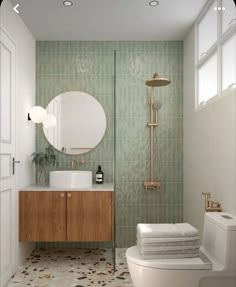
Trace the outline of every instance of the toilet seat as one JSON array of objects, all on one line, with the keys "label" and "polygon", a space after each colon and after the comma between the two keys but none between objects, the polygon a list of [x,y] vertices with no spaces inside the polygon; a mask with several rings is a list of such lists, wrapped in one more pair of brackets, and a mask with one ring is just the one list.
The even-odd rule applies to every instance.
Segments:
[{"label": "toilet seat", "polygon": [[199,257],[190,258],[168,259],[152,259],[146,260],[142,259],[137,246],[133,246],[133,247],[128,248],[126,252],[126,256],[127,260],[138,265],[146,267],[160,269],[181,270],[208,270],[212,269],[212,264],[208,258],[201,252],[199,253]]}]

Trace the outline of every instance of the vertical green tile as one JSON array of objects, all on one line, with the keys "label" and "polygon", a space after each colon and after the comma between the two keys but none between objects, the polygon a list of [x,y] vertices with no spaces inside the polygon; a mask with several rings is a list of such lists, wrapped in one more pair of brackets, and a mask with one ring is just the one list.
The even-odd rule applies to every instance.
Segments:
[{"label": "vertical green tile", "polygon": [[[183,42],[174,41],[166,42],[152,42],[122,41],[118,42],[92,41],[88,42],[84,41],[56,42],[37,41],[36,85],[37,103],[45,107],[52,98],[61,93],[70,90],[80,90],[91,94],[100,101],[107,115],[107,131],[101,143],[93,150],[84,156],[87,162],[82,168],[96,171],[98,163],[102,163],[106,182],[113,181],[113,145],[116,144],[116,188],[116,243],[118,247],[125,247],[135,244],[136,236],[136,223],[145,222],[157,223],[161,221],[161,208],[163,208],[163,222],[181,222],[183,218],[183,81]],[[146,125],[149,120],[149,109],[148,100],[151,90],[145,86],[145,80],[150,79],[155,72],[171,80],[171,85],[160,88],[155,88],[155,99],[159,99],[162,103],[162,107],[158,114],[159,126],[155,131],[154,150],[155,179],[162,182],[161,191],[144,191],[143,180],[149,180],[150,146],[149,130]],[[116,131],[114,131],[113,82],[114,65],[113,53],[115,49],[117,53],[116,86]],[[78,159],[82,156],[70,156],[58,152],[60,169],[70,169],[72,158]],[[47,142],[40,127],[36,129],[36,147],[38,151],[47,146]],[[98,245],[98,243],[40,243],[40,246],[87,246]],[[105,246],[102,242],[99,246]]]}]

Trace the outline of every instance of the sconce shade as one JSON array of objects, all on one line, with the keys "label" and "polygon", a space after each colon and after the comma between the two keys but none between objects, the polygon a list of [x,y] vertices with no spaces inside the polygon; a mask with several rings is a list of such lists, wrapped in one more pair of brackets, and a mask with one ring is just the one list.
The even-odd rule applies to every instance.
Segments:
[{"label": "sconce shade", "polygon": [[45,120],[47,116],[47,112],[46,111],[43,107],[39,106],[36,106],[32,107],[29,113],[30,119],[33,121],[31,122],[37,123],[41,123]]},{"label": "sconce shade", "polygon": [[45,127],[46,129],[49,128],[55,127],[57,123],[56,117],[54,115],[50,114],[49,114],[43,122],[44,129]]}]

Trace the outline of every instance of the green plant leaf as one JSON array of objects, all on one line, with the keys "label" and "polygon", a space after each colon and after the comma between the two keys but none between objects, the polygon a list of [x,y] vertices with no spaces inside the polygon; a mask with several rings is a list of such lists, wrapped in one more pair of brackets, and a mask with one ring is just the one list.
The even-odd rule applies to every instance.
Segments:
[{"label": "green plant leaf", "polygon": [[58,163],[57,158],[57,154],[56,156],[54,148],[50,145],[44,149],[46,150],[42,152],[35,152],[31,155],[32,157],[32,161],[35,165],[40,167],[43,169],[44,166],[54,166]]}]

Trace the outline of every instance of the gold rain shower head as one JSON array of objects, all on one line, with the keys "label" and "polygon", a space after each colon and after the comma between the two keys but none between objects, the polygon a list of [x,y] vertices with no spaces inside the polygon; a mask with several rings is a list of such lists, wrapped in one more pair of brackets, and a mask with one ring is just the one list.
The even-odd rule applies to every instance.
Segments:
[{"label": "gold rain shower head", "polygon": [[148,86],[153,87],[157,87],[169,85],[171,82],[171,81],[165,78],[161,78],[156,72],[153,76],[153,79],[149,80],[148,80],[144,83]]}]

